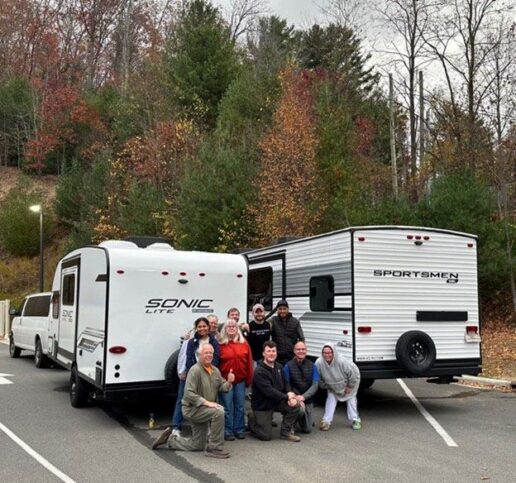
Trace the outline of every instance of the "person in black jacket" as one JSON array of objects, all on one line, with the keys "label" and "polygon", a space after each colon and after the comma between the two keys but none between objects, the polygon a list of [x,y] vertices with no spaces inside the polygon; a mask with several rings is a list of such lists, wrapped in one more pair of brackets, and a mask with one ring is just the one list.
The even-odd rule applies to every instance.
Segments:
[{"label": "person in black jacket", "polygon": [[249,427],[252,435],[261,440],[268,441],[272,439],[272,420],[274,411],[282,412],[283,416],[280,432],[280,438],[292,442],[299,442],[300,438],[293,433],[293,426],[298,418],[300,409],[299,401],[291,390],[284,376],[283,367],[276,361],[277,355],[276,344],[272,341],[266,341],[263,346],[263,359],[258,364],[255,370],[253,379],[251,405],[252,411],[249,415]]},{"label": "person in black jacket", "polygon": [[278,356],[277,361],[284,366],[294,355],[293,349],[296,341],[304,341],[304,335],[299,320],[292,315],[289,311],[289,306],[287,301],[283,299],[278,302],[276,307],[277,315],[271,319],[271,330],[272,340],[276,343]]}]

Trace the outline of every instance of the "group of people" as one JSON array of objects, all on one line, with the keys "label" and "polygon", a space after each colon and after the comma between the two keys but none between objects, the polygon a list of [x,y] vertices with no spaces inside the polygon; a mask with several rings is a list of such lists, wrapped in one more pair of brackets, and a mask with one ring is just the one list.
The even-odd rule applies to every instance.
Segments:
[{"label": "group of people", "polygon": [[[324,344],[320,357],[314,362],[307,358],[307,349],[299,320],[291,314],[286,300],[280,300],[276,307],[276,314],[269,322],[265,320],[264,305],[257,304],[252,307],[253,319],[249,324],[241,323],[239,310],[233,307],[228,311],[226,323],[220,325],[215,314],[197,319],[191,332],[185,334],[178,358],[179,385],[172,426],[166,429],[152,444],[152,450],[166,444],[170,450],[204,451],[207,456],[226,459],[231,455],[224,447],[224,442],[245,438],[245,407],[246,389],[250,388],[251,410],[248,416],[248,427],[252,436],[265,441],[272,440],[273,416],[275,411],[283,414],[280,430],[280,438],[292,442],[299,442],[300,438],[295,432],[310,433],[315,425],[313,421],[313,398],[319,387],[326,389],[328,394],[323,417],[319,424],[319,430],[329,431],[338,401],[346,401],[348,418],[354,431],[361,428],[356,396],[360,382],[360,373],[357,366],[345,358],[340,358],[333,344]],[[190,421],[192,435],[189,439],[181,435],[183,417]]]}]

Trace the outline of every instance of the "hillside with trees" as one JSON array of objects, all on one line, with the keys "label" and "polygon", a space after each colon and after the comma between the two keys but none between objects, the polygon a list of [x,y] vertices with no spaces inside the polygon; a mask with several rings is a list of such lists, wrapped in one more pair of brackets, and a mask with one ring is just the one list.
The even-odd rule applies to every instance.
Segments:
[{"label": "hillside with trees", "polygon": [[[37,285],[37,275],[22,264],[38,253],[38,223],[25,209],[32,202],[44,202],[47,275],[60,255],[79,246],[135,234],[164,236],[177,248],[224,251],[265,245],[284,235],[306,236],[354,225],[383,224],[421,225],[475,233],[479,238],[480,289],[483,301],[503,306],[504,320],[514,319],[516,308],[515,266],[516,250],[516,97],[515,26],[509,2],[489,0],[456,0],[444,3],[406,0],[370,1],[401,38],[391,51],[394,95],[391,103],[383,71],[363,44],[364,37],[346,15],[335,15],[345,2],[331,1],[333,8],[325,23],[298,30],[279,17],[266,15],[265,3],[258,0],[234,0],[231,12],[222,12],[207,0],[164,1],[99,0],[4,0],[0,5],[0,165],[23,173],[21,181],[2,198],[0,212],[1,275],[4,282],[21,276],[35,279],[22,284],[2,283],[0,298],[15,298]],[[418,75],[430,61],[443,82],[419,89]],[[55,196],[49,197],[31,185],[49,175],[56,178]]]}]

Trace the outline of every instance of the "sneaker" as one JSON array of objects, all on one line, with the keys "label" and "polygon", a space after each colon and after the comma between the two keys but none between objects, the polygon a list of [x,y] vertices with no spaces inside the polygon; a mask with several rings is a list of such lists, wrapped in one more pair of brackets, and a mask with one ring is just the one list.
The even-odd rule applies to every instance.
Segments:
[{"label": "sneaker", "polygon": [[302,439],[298,436],[292,433],[289,433],[284,435],[280,435],[280,439],[285,440],[291,442],[300,442],[301,440]]},{"label": "sneaker", "polygon": [[323,421],[321,421],[319,425],[319,429],[322,431],[328,431],[330,428],[330,423]]},{"label": "sneaker", "polygon": [[352,424],[352,429],[355,430],[360,430],[361,428],[361,421],[357,420],[354,420]]},{"label": "sneaker", "polygon": [[181,435],[181,434],[180,430],[176,428],[177,429],[173,429],[171,434],[172,434],[173,437],[176,437]]},{"label": "sneaker", "polygon": [[167,442],[172,433],[172,429],[169,427],[163,431],[159,437],[155,439],[151,446],[152,450],[154,450],[163,445]]},{"label": "sneaker", "polygon": [[224,436],[224,440],[227,441],[233,441],[235,440],[235,436],[232,434],[225,434]]},{"label": "sneaker", "polygon": [[222,459],[226,459],[230,457],[230,453],[228,451],[221,449],[208,448],[205,452],[205,456],[210,457]]},{"label": "sneaker", "polygon": [[235,435],[236,439],[242,440],[246,438],[245,434],[243,433],[236,433]]}]

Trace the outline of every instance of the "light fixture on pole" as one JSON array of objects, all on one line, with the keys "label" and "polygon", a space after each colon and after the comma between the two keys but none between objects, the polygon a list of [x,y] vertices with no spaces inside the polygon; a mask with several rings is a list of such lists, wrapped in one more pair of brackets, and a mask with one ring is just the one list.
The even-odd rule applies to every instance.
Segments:
[{"label": "light fixture on pole", "polygon": [[43,243],[43,212],[42,205],[38,204],[39,205],[34,205],[30,206],[30,210],[36,213],[39,213],[40,237],[40,255],[39,284],[39,291],[42,292],[44,291],[44,274],[43,251],[44,250]]}]

